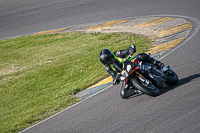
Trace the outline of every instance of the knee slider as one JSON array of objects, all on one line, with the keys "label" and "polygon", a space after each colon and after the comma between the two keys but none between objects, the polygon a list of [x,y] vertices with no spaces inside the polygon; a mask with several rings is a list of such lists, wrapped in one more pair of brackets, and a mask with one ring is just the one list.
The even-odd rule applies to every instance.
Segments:
[{"label": "knee slider", "polygon": [[120,91],[120,94],[121,98],[126,99],[128,98],[126,93],[124,91]]}]

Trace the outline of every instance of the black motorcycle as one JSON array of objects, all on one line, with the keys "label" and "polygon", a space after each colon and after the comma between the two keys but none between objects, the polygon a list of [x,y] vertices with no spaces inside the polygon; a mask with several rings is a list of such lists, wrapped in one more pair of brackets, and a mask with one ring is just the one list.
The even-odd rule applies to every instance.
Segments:
[{"label": "black motorcycle", "polygon": [[161,89],[168,85],[172,86],[177,84],[179,80],[177,75],[173,70],[172,71],[168,65],[168,67],[164,67],[160,69],[156,66],[153,64],[148,63],[143,61],[139,61],[138,59],[131,56],[128,56],[126,61],[124,61],[123,66],[123,68],[121,74],[124,75],[120,77],[121,80],[125,82],[127,83],[125,84],[132,86],[137,90],[141,91],[141,92],[150,96],[155,96],[159,95],[160,91],[159,89]]}]

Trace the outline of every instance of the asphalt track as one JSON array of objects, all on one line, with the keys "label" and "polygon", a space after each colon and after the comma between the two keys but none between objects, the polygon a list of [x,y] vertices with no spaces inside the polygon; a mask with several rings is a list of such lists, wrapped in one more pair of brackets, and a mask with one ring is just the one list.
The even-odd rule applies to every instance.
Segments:
[{"label": "asphalt track", "polygon": [[[179,76],[180,80],[179,84],[174,87],[169,87],[164,90],[160,96],[156,97],[150,97],[145,95],[141,95],[124,100],[119,96],[120,86],[121,85],[113,86],[98,93],[46,120],[28,129],[24,130],[24,132],[43,132],[47,133],[68,132],[72,133],[105,132],[127,132],[146,133],[168,132],[195,133],[200,132],[200,83],[200,44],[200,30],[192,38],[161,60],[163,62],[171,67]],[[30,34],[45,30],[68,27],[69,26],[92,22],[132,17],[151,15],[166,14],[188,16],[193,17],[200,20],[200,0],[192,0],[188,1],[184,0],[170,0],[166,1],[144,0],[92,0],[82,0],[81,2],[77,0],[59,0],[55,1],[51,0],[17,0],[4,0],[0,2],[0,38],[13,37],[24,34]]]}]

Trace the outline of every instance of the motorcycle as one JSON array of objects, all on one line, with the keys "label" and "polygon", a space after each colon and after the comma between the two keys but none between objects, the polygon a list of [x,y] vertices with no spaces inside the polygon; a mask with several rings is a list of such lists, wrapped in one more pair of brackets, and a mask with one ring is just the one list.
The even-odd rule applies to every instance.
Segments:
[{"label": "motorcycle", "polygon": [[150,96],[155,96],[159,95],[160,91],[160,89],[164,88],[167,85],[172,86],[177,84],[179,80],[177,75],[173,70],[172,71],[168,65],[168,67],[164,66],[163,68],[158,68],[153,64],[148,63],[143,61],[140,61],[132,56],[129,55],[123,63],[123,66],[120,79],[128,85],[131,86],[137,90],[141,91],[141,92]]}]

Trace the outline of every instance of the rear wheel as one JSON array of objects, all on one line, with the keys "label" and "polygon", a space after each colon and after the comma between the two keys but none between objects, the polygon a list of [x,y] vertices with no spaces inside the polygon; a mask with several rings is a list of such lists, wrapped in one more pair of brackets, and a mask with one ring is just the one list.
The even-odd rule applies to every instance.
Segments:
[{"label": "rear wheel", "polygon": [[150,96],[155,96],[159,95],[159,91],[160,92],[158,88],[152,83],[150,82],[147,84],[146,82],[142,82],[140,79],[136,78],[135,77],[132,81],[132,83],[137,89],[146,94]]},{"label": "rear wheel", "polygon": [[179,80],[177,75],[174,71],[170,70],[169,71],[166,78],[166,84],[172,86],[177,84]]}]

